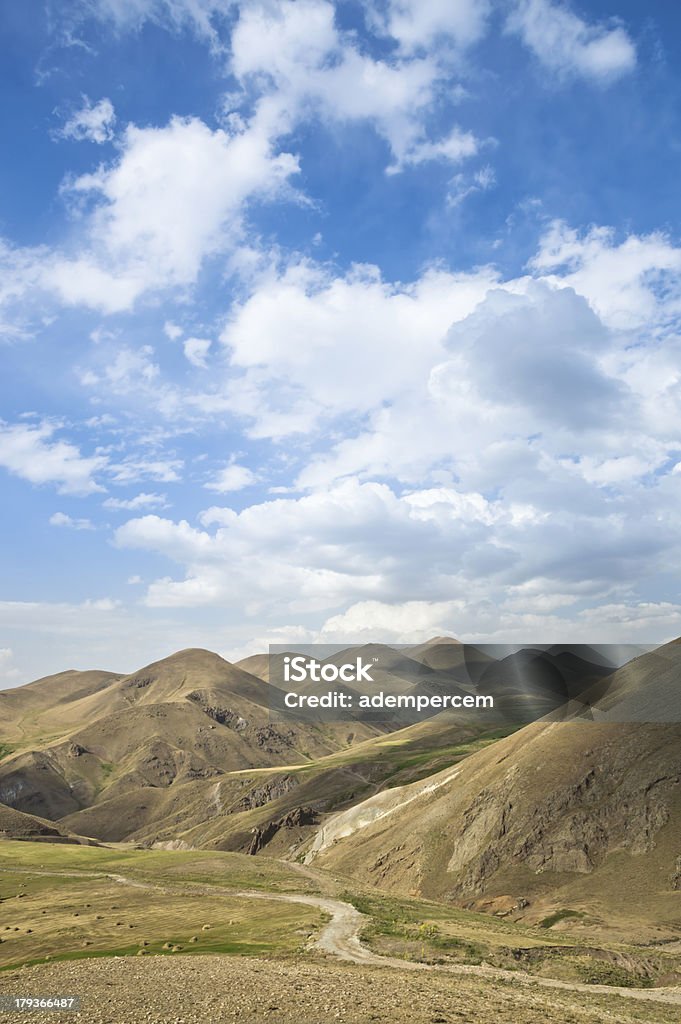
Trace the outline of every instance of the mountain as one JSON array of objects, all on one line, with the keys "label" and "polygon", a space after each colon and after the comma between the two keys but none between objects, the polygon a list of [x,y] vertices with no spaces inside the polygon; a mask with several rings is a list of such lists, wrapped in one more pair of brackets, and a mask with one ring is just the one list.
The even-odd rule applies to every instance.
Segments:
[{"label": "mountain", "polygon": [[70,670],[42,678],[28,684],[0,692],[0,735],[4,741],[20,742],[24,737],[53,732],[55,724],[62,720],[68,724],[69,710],[76,703],[80,708],[90,698],[106,689],[111,683],[121,678],[120,674],[104,671],[83,671]]},{"label": "mountain", "polygon": [[477,682],[478,691],[494,696],[495,714],[512,721],[523,722],[535,721],[552,712],[570,712],[570,702],[577,702],[588,693],[590,702],[602,698],[610,685],[609,678],[615,673],[615,666],[605,663],[600,655],[583,644],[577,649],[556,647],[547,650],[539,648],[524,648],[493,661],[480,672]]},{"label": "mountain", "polygon": [[235,662],[235,666],[267,682],[269,681],[270,669],[270,655],[262,653],[252,655]]},{"label": "mountain", "polygon": [[460,764],[412,785],[384,791],[323,822],[307,853],[307,861],[391,891],[420,895],[478,909],[515,908],[516,916],[532,924],[566,908],[599,926],[630,928],[635,920],[651,938],[657,927],[678,928],[681,892],[681,724],[533,723],[465,759]]},{"label": "mountain", "polygon": [[412,894],[512,916],[532,925],[565,913],[581,927],[626,936],[635,928],[649,941],[679,930],[681,889],[681,713],[674,710],[681,693],[681,643],[671,643],[613,670],[616,662],[597,648],[528,648],[500,658],[486,650],[437,639],[415,652],[374,645],[340,652],[334,659],[379,658],[377,677],[438,693],[439,687],[478,685],[522,694],[569,694],[578,687],[594,720],[539,721],[520,729],[511,721],[494,733],[485,717],[449,711],[395,730],[358,721],[286,720],[271,712],[281,708],[282,691],[258,676],[205,650],[185,650],[128,674],[67,672],[0,694],[0,802],[13,830],[56,829],[61,835],[174,847],[238,850],[301,859],[396,893]]},{"label": "mountain", "polygon": [[[22,812],[55,821],[64,820],[71,831],[108,840],[154,836],[155,823],[170,820],[174,831],[219,814],[222,804],[213,797],[217,780],[234,773],[304,764],[379,734],[376,728],[357,722],[273,722],[271,711],[282,707],[283,693],[209,651],[189,649],[123,676],[112,673],[64,673],[0,694],[0,728],[5,756],[0,761],[0,801]],[[244,782],[240,777],[231,787],[242,791]]]}]

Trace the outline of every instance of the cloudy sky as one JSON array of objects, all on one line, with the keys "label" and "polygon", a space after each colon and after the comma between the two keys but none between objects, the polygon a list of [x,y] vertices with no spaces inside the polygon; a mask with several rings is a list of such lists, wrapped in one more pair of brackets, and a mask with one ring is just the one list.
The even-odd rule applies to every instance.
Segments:
[{"label": "cloudy sky", "polygon": [[31,0],[2,5],[0,220],[0,448],[2,579],[0,598],[0,678],[7,686],[71,666],[128,670],[184,646],[206,646],[233,658],[282,640],[416,640],[444,631],[468,639],[655,641],[681,634],[681,243],[679,236],[681,9],[660,0],[340,0]]}]

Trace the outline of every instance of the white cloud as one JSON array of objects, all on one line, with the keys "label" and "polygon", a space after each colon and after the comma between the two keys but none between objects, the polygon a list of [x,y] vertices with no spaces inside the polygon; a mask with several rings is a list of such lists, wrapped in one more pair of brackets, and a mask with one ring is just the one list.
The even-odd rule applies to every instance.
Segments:
[{"label": "white cloud", "polygon": [[147,604],[152,607],[192,607],[242,603],[246,593],[250,615],[274,610],[280,621],[296,612],[305,614],[334,609],[365,599],[397,604],[405,599],[474,602],[543,574],[562,593],[582,579],[588,565],[592,589],[612,587],[611,577],[639,571],[644,560],[650,569],[665,561],[673,533],[665,524],[641,551],[640,542],[651,527],[646,517],[624,530],[616,508],[597,507],[553,519],[534,507],[501,497],[492,500],[451,486],[411,491],[401,496],[385,485],[347,480],[327,490],[296,498],[281,498],[249,507],[238,513],[228,508],[212,508],[201,516],[202,529],[152,515],[128,521],[115,532],[118,546],[155,552],[184,568],[184,579],[158,578],[147,590]]},{"label": "white cloud", "polygon": [[167,496],[163,494],[142,492],[130,499],[108,498],[103,502],[103,507],[111,509],[120,510],[136,511],[141,509],[158,507],[163,508],[167,507]]},{"label": "white cloud", "polygon": [[437,635],[459,635],[465,613],[466,604],[463,600],[453,601],[409,601],[393,604],[370,600],[355,603],[344,612],[326,619],[319,630],[319,642],[336,642],[423,642]]},{"label": "white cloud", "polygon": [[134,483],[146,479],[154,480],[162,483],[177,482],[181,479],[180,472],[184,466],[182,460],[169,458],[140,458],[133,456],[128,456],[121,462],[110,465],[109,469],[114,482],[121,484]]},{"label": "white cloud", "polygon": [[[145,388],[153,384],[160,375],[159,366],[151,360],[155,350],[151,346],[145,345],[136,350],[125,346],[117,346],[110,362],[97,372],[91,369],[81,371],[80,378],[82,385],[89,387],[104,385],[109,393],[119,393],[128,394],[132,390],[140,386]],[[104,356],[110,349],[106,349],[103,353]]]},{"label": "white cloud", "polygon": [[51,525],[59,527],[65,527],[76,530],[92,530],[95,528],[92,522],[86,518],[74,518],[62,512],[56,512],[50,517],[49,521]]},{"label": "white cloud", "polygon": [[456,175],[450,180],[446,202],[448,207],[455,208],[459,206],[469,197],[474,194],[487,191],[495,187],[496,183],[496,175],[491,165],[486,165],[471,175],[462,173]]},{"label": "white cloud", "polygon": [[188,27],[217,47],[219,36],[213,21],[216,15],[223,16],[228,14],[231,7],[235,6],[236,0],[81,0],[80,11],[81,16],[93,16],[110,23],[119,31],[135,31],[140,29],[145,22],[152,21],[175,31]]},{"label": "white cloud", "polygon": [[83,106],[73,114],[54,135],[60,138],[79,141],[87,140],[100,144],[111,140],[114,135],[114,126],[116,119],[113,105],[108,98],[104,98],[93,105],[87,96],[83,96]]},{"label": "white cloud", "polygon": [[600,24],[590,24],[571,11],[565,3],[548,0],[516,0],[516,7],[509,16],[507,24],[510,31],[519,35],[524,43],[549,70],[564,75],[577,75],[597,81],[607,82],[633,70],[636,64],[636,49],[626,31],[619,24],[612,27]]},{"label": "white cloud", "polygon": [[269,137],[258,122],[243,131],[231,134],[221,129],[212,130],[199,119],[174,117],[164,128],[140,128],[129,124],[122,138],[120,155],[114,163],[68,182],[68,194],[96,204],[86,219],[81,254],[73,259],[57,254],[43,267],[43,285],[55,291],[66,304],[84,303],[109,313],[129,308],[147,290],[193,285],[205,258],[227,250],[239,241],[244,203],[257,196],[264,198],[279,194],[298,167],[296,159],[288,153],[273,154]]},{"label": "white cloud", "polygon": [[214,480],[207,483],[203,486],[207,489],[222,493],[240,490],[255,483],[257,479],[256,475],[248,467],[242,466],[236,463],[231,463],[220,470]]},{"label": "white cloud", "polygon": [[[448,76],[433,56],[375,60],[358,50],[351,36],[342,36],[334,22],[334,6],[325,0],[283,0],[274,7],[257,3],[243,7],[232,37],[232,70],[244,84],[256,82],[268,98],[265,82],[270,82],[269,101],[260,103],[279,135],[288,130],[296,121],[311,114],[338,122],[369,121],[388,143],[393,153],[393,171],[429,159],[447,159],[456,163],[474,154],[479,146],[473,135],[456,127],[445,140],[430,139],[424,122]],[[450,79],[446,85],[450,92],[454,89]]]},{"label": "white cloud", "polygon": [[[435,160],[458,164],[476,154],[482,144],[472,131],[452,124],[444,136],[433,136],[428,121],[442,99],[451,104],[461,95],[448,63],[435,54],[410,53],[408,21],[414,41],[444,34],[464,45],[478,37],[485,19],[486,3],[460,0],[447,11],[433,0],[423,12],[412,4],[393,4],[390,13],[404,46],[397,54],[379,61],[360,49],[355,35],[337,28],[334,5],[326,0],[282,0],[277,3],[255,2],[240,5],[231,35],[229,66],[241,87],[228,101],[222,127],[214,130],[197,117],[173,117],[167,125],[142,127],[129,123],[117,140],[117,157],[93,172],[65,179],[61,193],[73,207],[77,226],[69,246],[13,255],[15,292],[44,291],[66,305],[85,305],[109,314],[131,309],[142,295],[163,290],[192,288],[208,258],[232,254],[243,244],[249,204],[283,197],[302,201],[290,183],[299,170],[298,157],[282,149],[297,126],[311,120],[340,125],[369,122],[390,148],[390,173]],[[133,28],[150,19],[175,29],[190,26],[219,49],[216,23],[233,24],[227,5],[206,0],[94,0],[82,8],[123,28]],[[113,130],[114,109],[107,98],[92,106],[88,99],[62,130],[62,136],[107,141]],[[201,365],[203,354],[189,349],[189,358]]]},{"label": "white cloud", "polygon": [[36,485],[51,483],[56,484],[59,493],[81,495],[105,490],[96,480],[96,474],[107,468],[108,460],[103,456],[84,457],[77,447],[66,441],[53,438],[59,428],[56,424],[45,422],[36,425],[27,423],[11,424],[0,422],[0,465],[12,473]]},{"label": "white cloud", "polygon": [[411,391],[418,380],[425,381],[434,362],[444,353],[443,340],[450,324],[471,312],[495,280],[494,271],[485,268],[471,275],[457,275],[433,269],[408,286],[383,281],[376,267],[356,267],[343,277],[336,277],[321,267],[305,264],[289,266],[281,276],[265,280],[244,304],[236,308],[220,339],[229,348],[232,366],[245,372],[225,389],[231,409],[254,421],[253,432],[256,436],[278,436],[304,431],[333,415],[366,413]]},{"label": "white cloud", "polygon": [[[341,614],[329,617],[307,642],[337,643],[352,642],[420,643],[437,635],[449,635],[466,642],[484,641],[488,643],[568,642],[651,643],[667,641],[681,634],[681,606],[668,602],[635,602],[608,603],[554,614],[577,601],[575,595],[559,595],[543,592],[533,604],[513,595],[495,607],[488,601],[409,601],[390,604],[377,601],[356,602]],[[287,642],[286,636],[272,642]]]},{"label": "white cloud", "polygon": [[374,27],[380,32],[398,41],[403,51],[412,52],[421,48],[427,49],[442,38],[461,47],[467,47],[478,41],[485,33],[491,5],[487,0],[389,0],[384,4],[369,0],[367,4]]},{"label": "white cloud", "polygon": [[39,304],[34,301],[29,305],[26,299],[30,295],[35,299],[36,292],[40,288],[44,261],[50,256],[47,247],[17,247],[0,237],[0,341],[12,341],[31,334],[35,324],[40,318]]},{"label": "white cloud", "polygon": [[171,321],[166,321],[163,329],[166,336],[172,341],[176,341],[183,335],[183,329]]},{"label": "white cloud", "polygon": [[569,285],[588,298],[591,305],[609,326],[620,329],[634,329],[658,324],[681,312],[681,250],[661,233],[639,236],[632,233],[618,243],[612,228],[596,226],[581,234],[561,220],[555,220],[541,239],[538,252],[529,263],[532,270],[546,275],[550,270],[554,272],[550,280]]},{"label": "white cloud", "polygon": [[207,359],[211,345],[211,340],[192,337],[185,340],[183,347],[185,356],[190,363],[198,368],[205,369],[207,366]]}]

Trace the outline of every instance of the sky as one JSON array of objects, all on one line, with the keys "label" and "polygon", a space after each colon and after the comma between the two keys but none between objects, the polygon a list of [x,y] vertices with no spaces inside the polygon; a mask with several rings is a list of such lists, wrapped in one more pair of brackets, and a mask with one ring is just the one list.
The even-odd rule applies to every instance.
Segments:
[{"label": "sky", "polygon": [[187,646],[207,647],[235,659],[277,642],[418,641],[442,632],[471,641],[660,642],[681,634],[681,193],[681,8],[664,0],[583,0],[33,0],[0,3],[0,360],[0,686],[73,667],[128,671]]}]

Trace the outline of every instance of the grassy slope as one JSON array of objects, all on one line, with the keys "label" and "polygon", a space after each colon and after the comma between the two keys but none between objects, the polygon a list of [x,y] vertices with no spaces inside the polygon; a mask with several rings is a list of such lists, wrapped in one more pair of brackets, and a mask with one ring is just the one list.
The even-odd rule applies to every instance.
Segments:
[{"label": "grassy slope", "polygon": [[[331,893],[354,904],[371,919],[364,938],[377,952],[430,963],[483,963],[565,978],[644,987],[660,981],[673,982],[680,956],[616,943],[587,948],[579,937],[565,930],[521,927],[512,922],[419,899],[388,897],[377,890],[270,859],[223,853],[72,847],[53,844],[8,841],[0,843],[0,969],[43,960],[138,954],[139,949],[175,956],[174,945],[184,954],[209,953],[286,957],[301,955],[310,935],[322,925],[323,915],[314,908],[275,901],[253,900],[236,895],[245,888],[275,893]],[[559,924],[563,929],[572,920],[566,915]]]},{"label": "grassy slope", "polygon": [[[321,923],[321,914],[313,908],[277,902],[251,901],[233,895],[244,888],[268,891],[315,891],[314,883],[303,875],[276,862],[227,853],[213,854],[61,846],[53,843],[0,842],[0,964],[3,968],[46,958],[69,959],[97,955],[131,955],[144,947],[148,952],[165,953],[164,944],[181,945],[184,952],[219,952],[244,955],[290,954],[300,950],[310,932]],[[125,884],[111,876],[124,877],[134,884]]]}]

